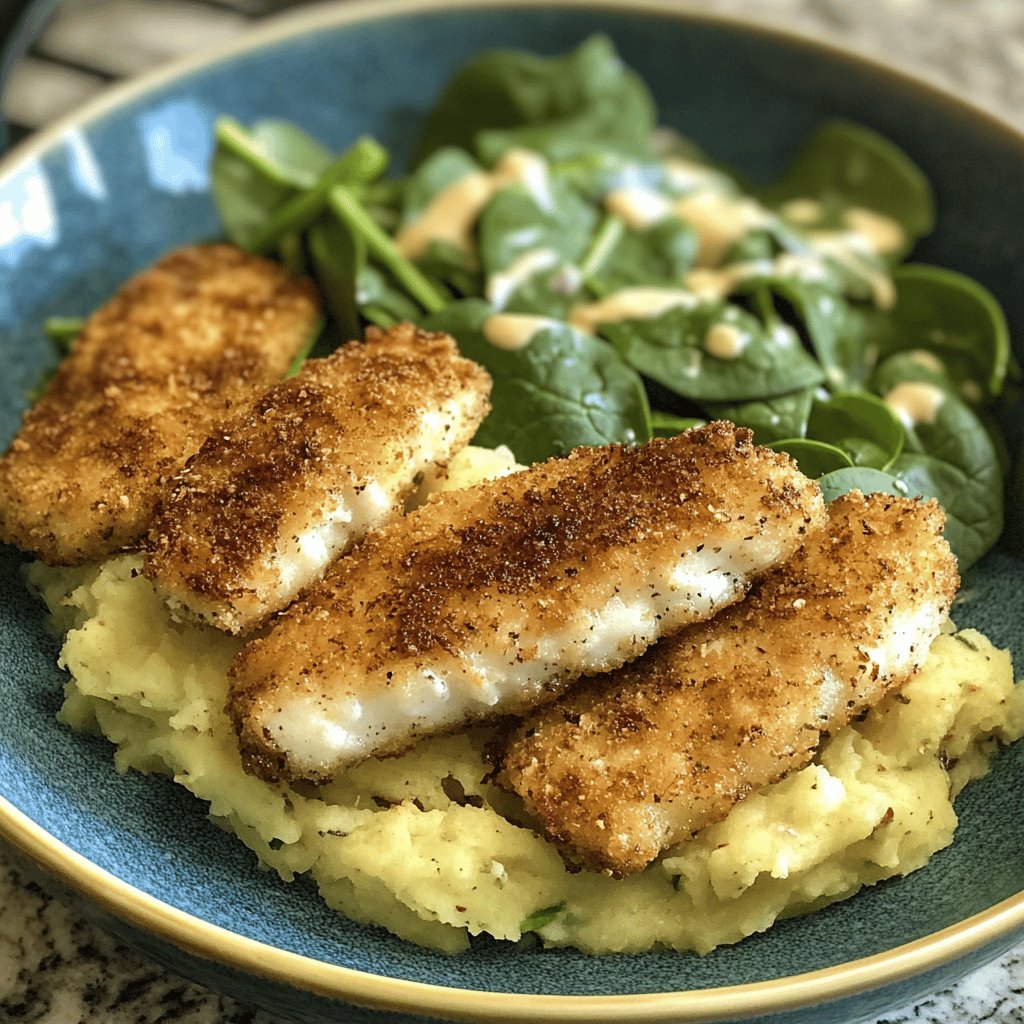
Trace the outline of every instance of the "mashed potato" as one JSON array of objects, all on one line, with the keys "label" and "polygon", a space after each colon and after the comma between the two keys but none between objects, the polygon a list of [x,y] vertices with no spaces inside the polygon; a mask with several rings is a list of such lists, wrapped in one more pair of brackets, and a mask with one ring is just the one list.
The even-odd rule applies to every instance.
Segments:
[{"label": "mashed potato", "polygon": [[[29,573],[65,639],[60,660],[71,674],[61,718],[75,729],[99,731],[115,745],[116,768],[166,774],[208,803],[210,819],[235,834],[284,880],[309,872],[327,903],[355,920],[382,925],[405,939],[451,953],[466,948],[469,935],[485,932],[509,941],[535,930],[547,945],[572,946],[594,953],[646,950],[656,946],[704,952],[767,928],[779,917],[803,913],[848,896],[864,885],[916,869],[951,841],[957,821],[952,800],[970,779],[983,775],[994,747],[1024,735],[1024,687],[1015,687],[1009,656],[972,630],[939,636],[923,671],[901,692],[827,742],[815,763],[738,804],[728,818],[669,851],[643,873],[621,880],[590,872],[569,873],[552,846],[535,834],[515,798],[489,783],[483,752],[491,734],[486,728],[424,742],[403,757],[365,762],[324,788],[268,784],[244,773],[226,714],[227,669],[241,642],[206,627],[177,622],[138,571],[139,559],[124,555],[97,567],[64,571],[35,565]],[[511,454],[470,450],[435,487],[450,487],[515,468]]]}]

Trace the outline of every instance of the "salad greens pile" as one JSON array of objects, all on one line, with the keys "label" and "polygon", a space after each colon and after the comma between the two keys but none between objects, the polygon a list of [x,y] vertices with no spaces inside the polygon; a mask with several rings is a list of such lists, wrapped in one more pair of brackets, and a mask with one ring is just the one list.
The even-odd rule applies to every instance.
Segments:
[{"label": "salad greens pile", "polygon": [[[508,50],[481,55],[456,74],[427,118],[411,172],[385,178],[390,156],[373,138],[360,138],[341,154],[332,153],[292,124],[270,119],[247,127],[225,118],[218,123],[212,189],[228,237],[249,250],[271,254],[318,281],[332,318],[320,346],[359,336],[367,323],[385,326],[407,319],[453,334],[465,354],[485,365],[494,377],[493,407],[476,440],[482,444],[506,443],[524,463],[563,453],[576,445],[647,441],[716,417],[752,427],[757,442],[790,452],[831,498],[855,488],[938,497],[948,516],[947,536],[964,569],[992,546],[1002,531],[1006,454],[990,413],[1013,367],[1005,321],[997,302],[978,284],[954,271],[900,262],[934,221],[929,184],[909,159],[885,139],[848,122],[824,124],[771,187],[751,189],[680,136],[658,127],[655,105],[644,83],[621,62],[607,38],[593,37],[565,56],[550,59]],[[456,225],[418,248],[396,242],[448,190],[467,180],[489,183],[459,235]],[[488,341],[486,324],[496,312],[537,317],[527,345],[503,347]],[[666,301],[639,314],[601,318],[600,300],[616,299],[626,289],[657,289]],[[710,250],[701,204],[747,217],[742,230]],[[664,215],[633,217],[609,200],[612,195],[638,198]],[[526,150],[533,163],[518,177],[501,171],[508,154]],[[888,231],[884,244],[871,245],[865,222]],[[708,345],[715,330],[725,331],[726,348]],[[584,327],[575,311],[590,305],[595,311]]]}]

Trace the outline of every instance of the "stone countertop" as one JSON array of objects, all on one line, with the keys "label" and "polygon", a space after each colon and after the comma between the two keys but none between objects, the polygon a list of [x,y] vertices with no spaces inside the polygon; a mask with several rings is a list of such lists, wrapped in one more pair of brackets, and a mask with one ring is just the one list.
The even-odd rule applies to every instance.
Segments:
[{"label": "stone countertop", "polygon": [[[178,977],[124,947],[20,875],[0,854],[0,1022],[16,1024],[284,1024],[276,1017]],[[1024,946],[969,975],[952,988],[883,1016],[876,1024],[1021,1024],[1024,1020],[1024,950]]]},{"label": "stone countertop", "polygon": [[[0,853],[0,1022],[35,1024],[152,1024],[176,1021],[198,1024],[280,1024],[275,1018],[174,976],[118,944],[20,875]],[[694,0],[688,7],[731,15],[743,15],[819,37],[895,65],[950,89],[1024,129],[1024,4],[1015,0],[722,0]],[[8,82],[5,115],[29,130],[93,94],[111,80],[135,70],[115,65],[103,48],[112,33],[95,31],[96,25],[127,24],[143,40],[150,25],[165,56],[174,56],[211,40],[211,29],[219,40],[244,31],[250,22],[282,6],[281,0],[65,0],[63,11]],[[1016,1024],[1024,1023],[1024,946],[1020,946],[996,962],[973,973],[952,988],[885,1016],[878,1024],[937,1024],[986,1022]]]}]

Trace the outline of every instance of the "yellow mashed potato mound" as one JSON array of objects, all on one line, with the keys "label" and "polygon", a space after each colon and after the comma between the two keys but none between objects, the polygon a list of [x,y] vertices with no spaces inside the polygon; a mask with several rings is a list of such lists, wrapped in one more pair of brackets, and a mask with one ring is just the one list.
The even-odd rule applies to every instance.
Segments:
[{"label": "yellow mashed potato mound", "polygon": [[[622,880],[591,872],[569,873],[554,848],[534,832],[516,799],[489,782],[483,751],[492,733],[484,728],[423,742],[403,757],[365,762],[327,786],[271,785],[244,773],[226,713],[227,668],[242,642],[209,628],[178,622],[138,572],[139,559],[123,555],[97,567],[69,570],[33,565],[29,576],[65,637],[60,660],[71,674],[60,718],[74,729],[99,731],[115,745],[115,767],[165,774],[208,803],[210,819],[234,834],[284,880],[309,872],[329,905],[357,921],[381,925],[407,940],[452,953],[466,948],[470,933],[514,940],[533,930],[550,946],[574,946],[591,953],[636,952],[656,947],[705,952],[767,928],[778,918],[815,910],[880,880],[914,870],[951,841],[957,821],[952,801],[968,781],[985,773],[995,747],[1024,735],[1024,686],[1015,687],[1009,655],[971,630],[940,635],[923,670],[903,690],[825,743],[815,763],[737,804],[728,818],[672,849],[642,873]],[[460,458],[430,489],[456,487],[515,467],[511,453],[475,450]]]}]

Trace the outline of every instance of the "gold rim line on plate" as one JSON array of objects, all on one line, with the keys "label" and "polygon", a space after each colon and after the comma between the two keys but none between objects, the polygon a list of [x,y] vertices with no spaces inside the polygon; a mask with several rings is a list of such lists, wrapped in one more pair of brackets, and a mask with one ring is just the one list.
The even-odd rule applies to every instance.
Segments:
[{"label": "gold rim line on plate", "polygon": [[[828,968],[777,979],[718,988],[628,995],[574,996],[487,992],[392,978],[324,962],[273,947],[212,924],[157,899],[108,872],[57,839],[0,796],[0,835],[65,885],[87,897],[113,916],[160,938],[195,957],[320,996],[349,1001],[369,1008],[482,1022],[500,1019],[539,1022],[573,1021],[588,1024],[636,1020],[638,1014],[651,1021],[715,1022],[795,1009],[855,996],[916,976],[1009,937],[1024,926],[1024,891],[935,933],[883,952]],[[280,15],[219,46],[172,61],[151,72],[107,88],[102,94],[18,144],[0,162],[0,183],[27,162],[41,156],[68,134],[163,86],[233,58],[315,32],[420,13],[503,8],[571,8],[657,15],[683,23],[708,24],[777,38],[865,67],[953,106],[1018,142],[1024,155],[1024,135],[1004,118],[953,93],[918,68],[911,74],[850,48],[751,18],[701,11],[674,0],[596,0],[503,0],[498,5],[484,0],[342,0]]]},{"label": "gold rim line on plate", "polygon": [[636,1021],[638,1015],[650,1021],[712,1022],[796,1009],[860,994],[916,976],[995,942],[1024,925],[1024,891],[943,930],[883,952],[831,967],[784,978],[709,989],[607,996],[549,995],[487,992],[392,978],[320,961],[248,938],[176,908],[122,880],[64,844],[0,796],[0,833],[19,851],[67,887],[77,891],[120,920],[166,941],[188,954],[293,988],[371,1008],[410,1013],[431,1013],[461,1021],[488,1022],[499,1020],[593,1024]]}]

